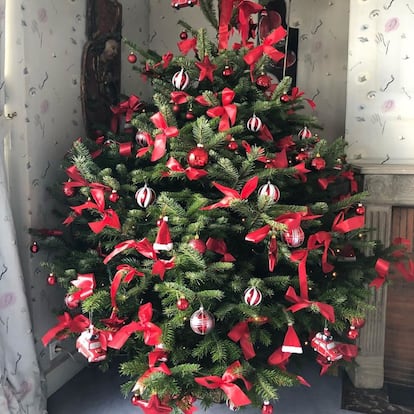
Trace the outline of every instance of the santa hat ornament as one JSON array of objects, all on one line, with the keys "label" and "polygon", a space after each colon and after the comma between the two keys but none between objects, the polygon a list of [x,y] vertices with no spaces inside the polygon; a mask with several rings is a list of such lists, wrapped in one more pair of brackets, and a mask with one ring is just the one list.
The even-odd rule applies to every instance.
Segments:
[{"label": "santa hat ornament", "polygon": [[303,350],[299,339],[294,329],[292,324],[289,324],[288,327],[284,340],[282,347],[282,352],[295,353],[302,354]]},{"label": "santa hat ornament", "polygon": [[161,221],[156,239],[153,245],[154,250],[159,251],[168,251],[172,250],[173,246],[168,225],[168,217],[164,216]]}]

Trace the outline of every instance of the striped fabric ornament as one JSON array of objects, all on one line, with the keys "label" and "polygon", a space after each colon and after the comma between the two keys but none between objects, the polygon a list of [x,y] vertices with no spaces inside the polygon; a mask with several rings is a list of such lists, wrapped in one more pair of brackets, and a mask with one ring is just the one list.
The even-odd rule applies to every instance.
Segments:
[{"label": "striped fabric ornament", "polygon": [[172,82],[173,86],[177,89],[180,90],[184,90],[188,87],[190,80],[190,78],[187,72],[182,68],[179,72],[177,72],[173,75]]},{"label": "striped fabric ornament", "polygon": [[254,114],[253,115],[247,122],[247,129],[252,132],[257,132],[261,129],[262,125],[262,123],[261,119]]}]

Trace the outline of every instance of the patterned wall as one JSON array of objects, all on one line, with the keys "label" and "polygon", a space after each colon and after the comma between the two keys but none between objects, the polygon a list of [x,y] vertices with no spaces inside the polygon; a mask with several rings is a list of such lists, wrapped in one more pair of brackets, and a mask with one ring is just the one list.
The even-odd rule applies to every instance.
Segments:
[{"label": "patterned wall", "polygon": [[414,118],[414,79],[413,75],[414,67],[413,51],[414,33],[414,3],[410,1],[382,0],[351,1],[349,40],[349,53],[347,97],[346,137],[349,143],[349,158],[358,158],[364,161],[399,163],[414,163],[414,138],[413,134]]}]

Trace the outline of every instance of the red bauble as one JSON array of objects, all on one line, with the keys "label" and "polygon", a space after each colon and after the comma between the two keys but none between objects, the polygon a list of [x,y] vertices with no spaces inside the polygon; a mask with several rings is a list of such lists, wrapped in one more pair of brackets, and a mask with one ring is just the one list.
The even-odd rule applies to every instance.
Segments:
[{"label": "red bauble", "polygon": [[281,102],[286,103],[288,103],[290,100],[290,96],[287,94],[283,94],[280,98]]},{"label": "red bauble", "polygon": [[172,79],[172,83],[175,88],[179,90],[183,90],[187,88],[189,84],[190,80],[188,73],[182,68],[181,70],[175,73]]},{"label": "red bauble", "polygon": [[178,104],[174,104],[172,108],[174,113],[176,113],[180,112],[181,109],[179,105]]},{"label": "red bauble", "polygon": [[356,214],[360,215],[364,215],[365,213],[365,207],[360,203],[359,203],[356,208],[356,211],[355,209]]},{"label": "red bauble", "polygon": [[188,34],[187,31],[183,30],[182,32],[181,30],[180,36],[179,36],[181,40],[186,40],[188,38]]},{"label": "red bauble", "polygon": [[187,156],[187,161],[191,168],[192,167],[197,168],[201,168],[208,164],[208,153],[201,144],[198,144],[196,148],[190,150]]},{"label": "red bauble", "polygon": [[72,294],[69,294],[65,296],[65,305],[70,309],[74,309],[78,307],[80,302],[79,299],[75,299]]},{"label": "red bauble", "polygon": [[50,273],[47,279],[47,283],[51,286],[55,285],[57,281],[56,276],[52,273]]},{"label": "red bauble", "polygon": [[228,146],[227,146],[229,150],[234,151],[238,149],[238,144],[234,139],[233,137],[228,144]]},{"label": "red bauble", "polygon": [[151,188],[147,186],[147,184],[144,185],[144,186],[137,190],[135,194],[135,198],[137,202],[138,205],[142,208],[146,208],[154,203],[156,196],[155,191]]},{"label": "red bauble", "polygon": [[273,414],[273,407],[270,403],[269,401],[264,401],[261,412],[263,414]]},{"label": "red bauble", "polygon": [[351,321],[351,325],[355,327],[357,329],[361,329],[365,324],[365,319],[363,318],[352,318]]},{"label": "red bauble", "polygon": [[190,246],[201,254],[204,254],[207,248],[205,242],[197,237],[189,241],[189,243]]},{"label": "red bauble", "polygon": [[356,340],[357,339],[359,335],[359,331],[353,326],[351,326],[347,334],[347,337],[352,340]]},{"label": "red bauble", "polygon": [[229,65],[225,65],[224,70],[223,68],[222,74],[224,77],[228,77],[232,75],[234,73],[234,69],[230,66]]},{"label": "red bauble", "polygon": [[132,405],[137,406],[139,406],[139,403],[141,400],[140,396],[139,396],[135,394],[131,397],[131,401]]},{"label": "red bauble", "polygon": [[297,227],[297,228],[290,230],[287,231],[283,233],[283,238],[286,243],[289,247],[293,247],[293,248],[301,246],[304,241],[305,237],[304,233],[301,227]]},{"label": "red bauble", "polygon": [[268,181],[268,183],[266,184],[261,186],[258,191],[258,195],[261,196],[267,196],[271,198],[274,202],[278,202],[280,198],[280,191],[278,187]]},{"label": "red bauble", "polygon": [[151,141],[151,136],[148,132],[144,131],[138,131],[135,136],[135,140],[137,144],[141,147],[146,147],[148,146],[150,141]]},{"label": "red bauble", "polygon": [[258,288],[254,287],[249,287],[251,288],[246,289],[244,293],[244,300],[247,305],[252,306],[257,306],[261,303],[262,299],[262,294]]},{"label": "red bauble", "polygon": [[197,311],[192,314],[190,320],[190,326],[193,331],[197,334],[201,335],[205,335],[209,333],[213,329],[215,325],[215,320],[213,315],[202,307],[200,307]]},{"label": "red bauble", "polygon": [[312,160],[311,165],[311,166],[317,170],[323,170],[326,166],[326,162],[318,153],[315,158]]},{"label": "red bauble", "polygon": [[120,197],[116,190],[112,190],[111,194],[109,196],[109,200],[114,203],[116,203],[118,201]]},{"label": "red bauble", "polygon": [[254,114],[247,122],[247,129],[252,132],[257,132],[261,129],[262,125],[262,123],[261,119]]},{"label": "red bauble", "polygon": [[301,139],[307,139],[312,138],[312,133],[306,126],[300,130],[298,134],[298,138]]},{"label": "red bauble", "polygon": [[75,190],[70,184],[70,182],[67,182],[63,184],[63,192],[67,197],[71,197],[75,195]]},{"label": "red bauble", "polygon": [[39,247],[36,241],[34,241],[30,247],[30,251],[34,254],[38,253],[39,249]]},{"label": "red bauble", "polygon": [[133,64],[136,63],[137,60],[137,56],[132,52],[130,52],[129,56],[128,54],[128,59],[129,63]]},{"label": "red bauble", "polygon": [[270,77],[265,74],[261,74],[256,80],[256,85],[261,89],[265,90],[269,88],[271,84],[271,80]]},{"label": "red bauble", "polygon": [[185,298],[181,297],[183,298],[178,299],[177,303],[176,304],[177,308],[182,311],[186,310],[189,306],[189,301]]},{"label": "red bauble", "polygon": [[187,120],[193,120],[195,116],[194,117],[193,111],[189,109],[186,113],[185,117],[186,117]]}]

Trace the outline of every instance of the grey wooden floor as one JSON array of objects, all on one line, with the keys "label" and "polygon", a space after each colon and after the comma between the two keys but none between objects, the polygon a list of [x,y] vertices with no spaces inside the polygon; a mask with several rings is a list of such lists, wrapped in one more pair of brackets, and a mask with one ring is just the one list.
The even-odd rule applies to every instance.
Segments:
[{"label": "grey wooden floor", "polygon": [[[114,372],[103,373],[95,367],[91,366],[84,369],[68,383],[49,398],[48,405],[48,414],[113,414],[118,413],[127,414],[131,413],[140,414],[141,410],[130,403],[129,399],[124,399],[119,390],[119,385],[123,380]],[[340,377],[325,375],[321,377],[319,373],[319,365],[308,365],[301,373],[312,386],[311,388],[302,386],[280,390],[280,400],[272,402],[275,414],[355,414],[355,411],[341,410],[342,386],[342,381]],[[208,409],[207,413],[212,414],[227,413],[231,412],[226,406],[218,405]],[[240,409],[240,414],[260,414],[261,409],[253,408]],[[206,412],[200,409],[196,412],[201,414]]]}]

